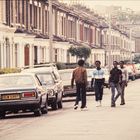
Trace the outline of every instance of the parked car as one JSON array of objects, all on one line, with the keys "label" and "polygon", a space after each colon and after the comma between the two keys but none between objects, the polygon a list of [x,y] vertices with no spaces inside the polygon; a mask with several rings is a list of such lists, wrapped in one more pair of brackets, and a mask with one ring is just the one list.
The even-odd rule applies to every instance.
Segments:
[{"label": "parked car", "polygon": [[71,81],[73,69],[65,69],[63,70],[59,70],[60,75],[63,83],[64,89],[63,96],[68,96],[77,94],[76,93],[76,88],[75,84],[73,88],[71,88]]},{"label": "parked car", "polygon": [[134,66],[134,64],[126,64],[125,66],[128,72],[128,75],[129,79],[133,80],[134,81],[136,79],[137,75],[136,74],[136,70]]},{"label": "parked car", "polygon": [[87,83],[88,81],[87,87],[87,91],[94,91],[94,87],[91,87],[91,83],[93,72],[95,69],[87,69]]},{"label": "parked car", "polygon": [[0,75],[0,117],[3,118],[5,117],[6,113],[10,111],[11,112],[18,113],[20,110],[24,112],[29,111],[34,112],[35,116],[39,116],[43,113],[47,113],[48,111],[48,105],[47,107],[48,101],[48,95],[41,85],[41,84],[35,74],[19,73],[15,73],[17,74],[8,74]]},{"label": "parked car", "polygon": [[140,64],[134,64],[135,72],[136,74],[136,78],[140,78]]},{"label": "parked car", "polygon": [[57,73],[57,69],[55,70],[50,69],[52,68],[44,67],[38,67],[36,68],[32,68],[23,70],[22,73],[24,72],[25,73],[32,73],[36,74],[36,75],[40,81],[42,85],[43,88],[47,91],[48,95],[48,106],[51,106],[53,110],[57,110],[58,108],[62,108],[62,100],[63,90],[63,86],[62,81],[58,72]]},{"label": "parked car", "polygon": [[110,77],[109,70],[107,68],[103,68],[104,72],[104,76],[105,80],[104,85],[107,89],[109,86],[109,75]]}]

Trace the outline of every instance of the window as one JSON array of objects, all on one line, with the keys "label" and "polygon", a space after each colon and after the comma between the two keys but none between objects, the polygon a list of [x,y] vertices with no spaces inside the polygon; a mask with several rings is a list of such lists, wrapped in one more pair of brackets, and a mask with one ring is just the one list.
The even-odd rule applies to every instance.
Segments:
[{"label": "window", "polygon": [[54,53],[55,57],[55,62],[59,61],[58,60],[58,56],[57,58],[58,55],[57,52],[58,54],[58,49],[55,49],[55,55]]},{"label": "window", "polygon": [[44,63],[45,61],[45,48],[43,46],[41,49],[41,62]]},{"label": "window", "polygon": [[25,20],[24,17],[25,19],[24,14],[25,10],[24,12],[25,8],[24,10],[25,7],[24,4],[24,0],[22,2],[22,24],[25,24]]},{"label": "window", "polygon": [[41,8],[39,6],[39,29],[41,29]]},{"label": "window", "polygon": [[32,25],[32,5],[30,3],[30,25]]},{"label": "window", "polygon": [[37,30],[37,6],[34,6],[34,26]]}]

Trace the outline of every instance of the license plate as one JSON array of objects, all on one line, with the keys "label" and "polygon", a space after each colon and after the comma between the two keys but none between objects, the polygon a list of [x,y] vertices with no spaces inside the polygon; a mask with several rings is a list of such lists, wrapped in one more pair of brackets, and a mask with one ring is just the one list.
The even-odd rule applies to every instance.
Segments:
[{"label": "license plate", "polygon": [[20,99],[20,95],[18,94],[11,94],[7,95],[2,95],[1,99],[2,97],[2,100],[13,100]]}]

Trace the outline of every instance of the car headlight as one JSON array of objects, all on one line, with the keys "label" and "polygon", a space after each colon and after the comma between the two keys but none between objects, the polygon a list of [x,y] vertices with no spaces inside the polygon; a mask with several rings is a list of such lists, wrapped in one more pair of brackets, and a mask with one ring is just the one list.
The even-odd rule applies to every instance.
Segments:
[{"label": "car headlight", "polygon": [[49,96],[54,96],[55,95],[53,90],[48,90],[47,92]]}]

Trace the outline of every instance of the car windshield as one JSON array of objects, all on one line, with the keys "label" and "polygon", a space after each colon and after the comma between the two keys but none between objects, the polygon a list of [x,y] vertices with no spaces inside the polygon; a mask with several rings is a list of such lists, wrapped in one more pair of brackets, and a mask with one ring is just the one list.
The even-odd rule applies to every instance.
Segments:
[{"label": "car windshield", "polygon": [[55,83],[54,82],[52,77],[51,74],[47,73],[38,73],[40,74],[36,74],[41,83],[44,84],[44,83],[48,85]]},{"label": "car windshield", "polygon": [[4,76],[0,77],[0,87],[14,87],[12,88],[17,87],[21,87],[30,86],[34,86],[35,84],[35,83],[34,79],[30,76],[26,76],[18,75],[19,76],[13,75],[15,76]]}]

